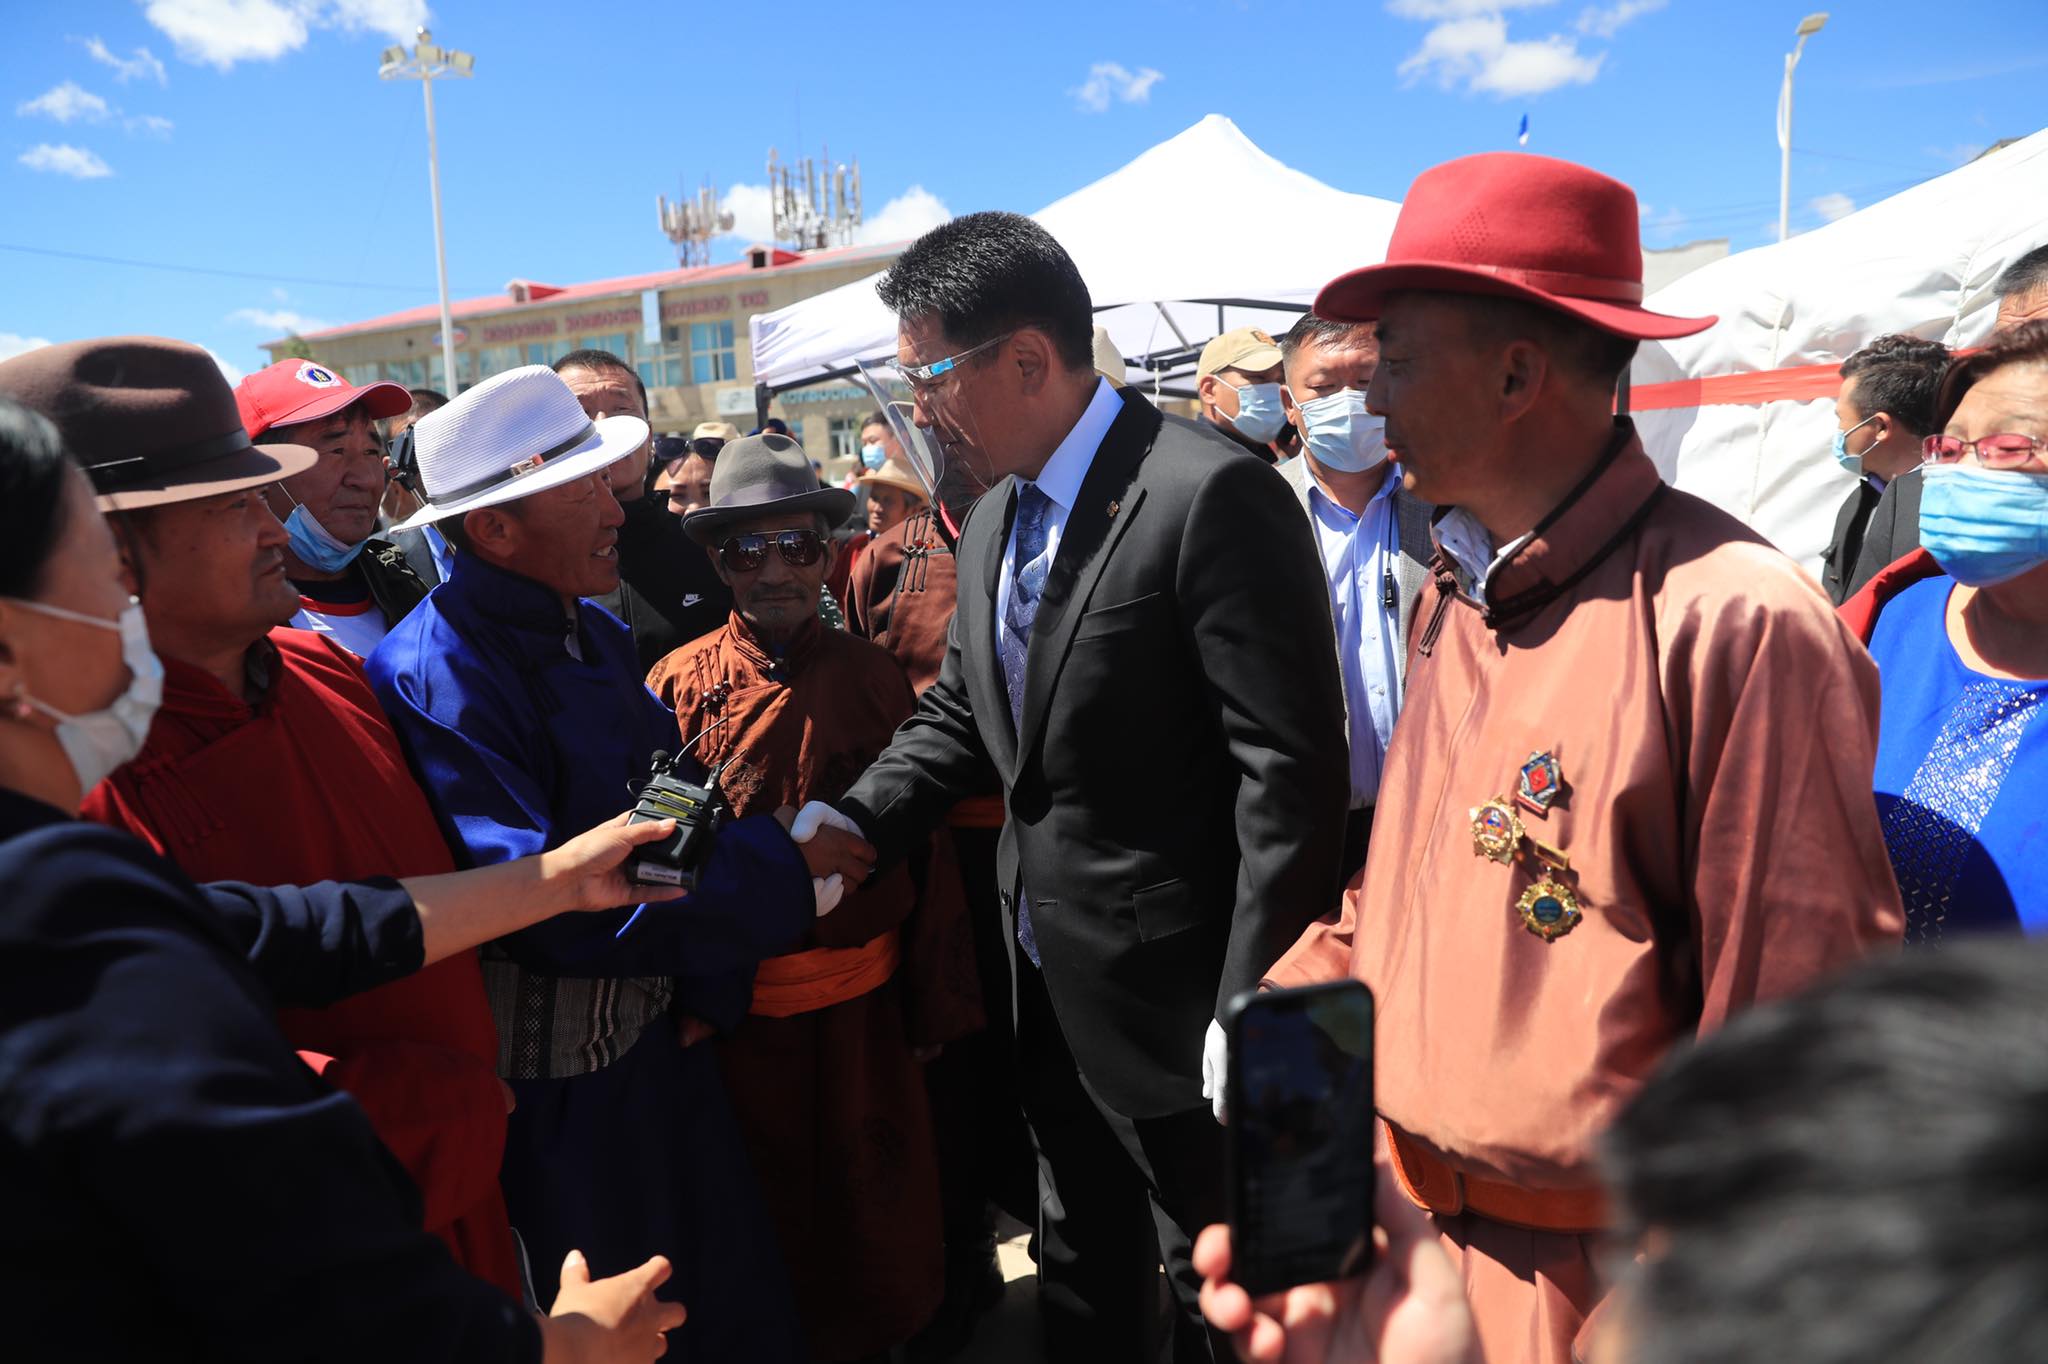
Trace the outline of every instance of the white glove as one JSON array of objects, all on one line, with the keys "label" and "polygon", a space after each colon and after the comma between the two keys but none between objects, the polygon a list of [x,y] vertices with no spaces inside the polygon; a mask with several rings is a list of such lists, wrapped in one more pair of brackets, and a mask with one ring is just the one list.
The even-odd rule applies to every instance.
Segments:
[{"label": "white glove", "polygon": [[1216,1121],[1220,1124],[1226,1123],[1225,1103],[1228,1071],[1228,1041],[1226,1032],[1219,1021],[1211,1020],[1205,1036],[1202,1063],[1203,1078],[1202,1091],[1204,1097],[1210,1100]]},{"label": "white glove", "polygon": [[843,877],[836,873],[828,878],[812,878],[817,917],[823,917],[834,909],[843,896],[844,886]]},{"label": "white glove", "polygon": [[827,826],[838,828],[866,841],[866,835],[855,822],[824,802],[813,801],[805,804],[795,817],[789,831],[793,841],[800,844],[810,841],[820,827]]}]

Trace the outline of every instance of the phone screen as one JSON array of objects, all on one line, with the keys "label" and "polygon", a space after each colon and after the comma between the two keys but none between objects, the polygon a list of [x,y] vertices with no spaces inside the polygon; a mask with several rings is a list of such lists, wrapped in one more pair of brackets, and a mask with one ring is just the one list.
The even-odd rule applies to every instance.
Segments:
[{"label": "phone screen", "polygon": [[1372,1231],[1373,1166],[1372,1003],[1370,992],[1358,981],[1345,981],[1296,989],[1263,992],[1242,997],[1232,1014],[1228,1111],[1232,1158],[1232,1277],[1253,1294],[1363,1273],[1369,1263]]}]

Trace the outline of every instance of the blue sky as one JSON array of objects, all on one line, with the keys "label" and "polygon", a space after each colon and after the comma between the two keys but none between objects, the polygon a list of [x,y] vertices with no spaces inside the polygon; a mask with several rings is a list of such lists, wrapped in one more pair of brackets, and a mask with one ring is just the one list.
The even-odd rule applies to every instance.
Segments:
[{"label": "blue sky", "polygon": [[[1635,186],[1652,246],[1727,235],[1739,251],[1775,234],[1778,157],[1773,119],[1783,57],[1809,0],[1200,0],[948,6],[421,0],[78,0],[10,8],[0,78],[0,356],[36,341],[145,331],[197,340],[239,371],[264,362],[257,345],[289,326],[352,321],[432,300],[434,275],[419,86],[376,79],[378,51],[426,17],[439,41],[477,54],[476,79],[436,85],[451,286],[457,297],[494,291],[515,275],[563,283],[670,266],[674,252],[655,225],[654,196],[708,179],[734,194],[745,235],[769,149],[860,157],[872,235],[918,230],[950,210],[1036,209],[1216,111],[1278,158],[1343,189],[1397,199],[1418,170],[1456,155],[1511,146],[1525,112],[1533,150],[1587,162]],[[1793,226],[1811,226],[1951,168],[1998,138],[2033,133],[2048,119],[2048,4],[2041,0],[1839,0],[1797,70]],[[73,259],[50,251],[155,262],[157,269]]]}]

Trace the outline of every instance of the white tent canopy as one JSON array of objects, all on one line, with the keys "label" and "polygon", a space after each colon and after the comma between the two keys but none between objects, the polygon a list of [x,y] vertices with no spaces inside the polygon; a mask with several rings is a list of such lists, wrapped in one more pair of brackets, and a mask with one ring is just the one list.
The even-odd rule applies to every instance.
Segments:
[{"label": "white tent canopy", "polygon": [[[1345,270],[1382,260],[1398,204],[1336,190],[1259,150],[1228,118],[1212,114],[1114,172],[1032,214],[1071,254],[1088,286],[1101,322],[1125,357],[1180,356],[1222,331],[1249,324],[1284,330],[1323,284]],[[875,295],[877,274],[751,320],[753,367],[757,382],[778,390],[842,374],[855,360],[895,356],[895,320]]]},{"label": "white tent canopy", "polygon": [[[1990,287],[2005,264],[2048,240],[2048,130],[1811,232],[1705,266],[1650,297],[1646,306],[1668,314],[1718,314],[1719,324],[1698,336],[1643,346],[1630,375],[1637,393],[1648,385],[1812,366],[1834,366],[1880,334],[1910,333],[1956,346],[1974,344],[1988,332],[1996,308]],[[1638,412],[1637,424],[1664,478],[1729,510],[1810,567],[1828,542],[1837,511],[1855,484],[1830,456],[1837,379],[1818,372],[1803,385],[1811,397],[1764,402],[1725,402]]]}]

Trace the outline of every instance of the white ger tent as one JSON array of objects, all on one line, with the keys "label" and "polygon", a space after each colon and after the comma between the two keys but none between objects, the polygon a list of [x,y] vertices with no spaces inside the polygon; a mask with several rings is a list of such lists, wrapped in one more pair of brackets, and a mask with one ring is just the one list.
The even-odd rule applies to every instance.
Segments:
[{"label": "white ger tent", "polygon": [[[1325,282],[1345,270],[1382,260],[1398,204],[1340,191],[1281,163],[1257,147],[1227,118],[1213,114],[1115,171],[1031,215],[1060,241],[1082,272],[1102,322],[1124,356],[1186,372],[1190,353],[1221,331],[1247,324],[1284,330]],[[751,319],[753,363],[757,383],[776,391],[846,374],[855,360],[895,356],[895,321],[875,295],[876,275]]]},{"label": "white ger tent", "polygon": [[1646,306],[1670,314],[1718,314],[1720,324],[1697,336],[1643,346],[1632,369],[1630,407],[1663,477],[1736,515],[1811,568],[1828,542],[1836,513],[1854,484],[1830,456],[1838,366],[1848,355],[1880,334],[1906,332],[1958,346],[1976,343],[1988,332],[1996,308],[1990,286],[2006,263],[2048,241],[2048,129],[1816,230],[1706,266],[1650,296]]}]

